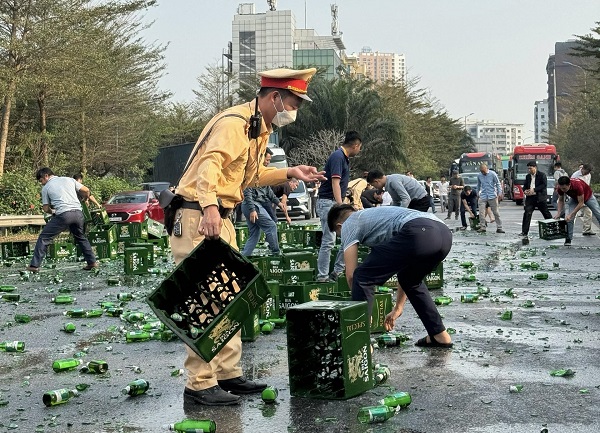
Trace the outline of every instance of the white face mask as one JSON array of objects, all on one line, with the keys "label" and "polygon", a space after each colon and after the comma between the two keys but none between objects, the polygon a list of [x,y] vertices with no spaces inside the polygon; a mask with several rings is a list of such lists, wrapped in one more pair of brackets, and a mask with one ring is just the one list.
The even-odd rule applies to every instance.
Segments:
[{"label": "white face mask", "polygon": [[283,111],[278,111],[276,106],[274,103],[274,107],[276,110],[276,115],[272,122],[275,126],[281,127],[293,123],[296,119],[297,114],[297,110],[289,111],[286,110],[282,101]]}]

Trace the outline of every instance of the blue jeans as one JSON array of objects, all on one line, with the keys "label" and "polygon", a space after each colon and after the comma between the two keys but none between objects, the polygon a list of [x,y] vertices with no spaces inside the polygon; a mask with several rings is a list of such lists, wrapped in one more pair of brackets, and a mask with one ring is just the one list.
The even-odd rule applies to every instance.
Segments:
[{"label": "blue jeans", "polygon": [[68,228],[76,243],[80,246],[87,264],[91,264],[96,262],[96,258],[93,252],[89,241],[84,233],[84,218],[82,210],[72,210],[53,216],[45,226],[37,240],[30,266],[39,268],[46,254],[48,245],[51,245],[53,239]]},{"label": "blue jeans", "polygon": [[[600,206],[597,200],[593,194],[585,203],[585,204],[590,210],[598,223],[600,225]],[[574,218],[567,222],[567,239],[573,240],[574,222]],[[568,214],[572,213],[578,203],[578,201],[574,199],[570,199],[568,203]]]},{"label": "blue jeans", "polygon": [[[317,262],[318,273],[317,278],[325,279],[329,276],[331,250],[333,249],[336,239],[336,233],[329,230],[327,223],[328,212],[335,203],[335,201],[327,199],[319,198],[317,204],[316,214],[320,219],[323,234]],[[334,272],[337,274],[344,270],[343,250],[339,249],[334,266]]]},{"label": "blue jeans", "polygon": [[260,238],[260,230],[264,231],[266,240],[269,245],[272,254],[278,255],[280,252],[277,235],[277,227],[268,210],[259,203],[255,203],[255,209],[258,215],[257,221],[253,223],[250,219],[250,211],[249,207],[242,204],[242,211],[246,219],[249,231],[249,236],[241,253],[245,256],[251,256]]}]

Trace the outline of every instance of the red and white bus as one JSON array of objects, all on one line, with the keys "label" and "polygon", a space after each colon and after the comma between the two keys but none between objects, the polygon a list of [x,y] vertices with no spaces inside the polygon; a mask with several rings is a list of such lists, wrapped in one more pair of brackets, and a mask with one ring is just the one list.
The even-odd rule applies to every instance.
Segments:
[{"label": "red and white bus", "polygon": [[527,163],[532,161],[536,161],[538,171],[545,173],[550,179],[553,175],[554,171],[553,166],[560,159],[555,146],[543,143],[534,143],[536,144],[521,145],[515,146],[512,157],[512,166],[509,170],[510,193],[510,197],[518,205],[522,204],[524,199],[523,186],[525,182],[526,175],[528,174]]}]

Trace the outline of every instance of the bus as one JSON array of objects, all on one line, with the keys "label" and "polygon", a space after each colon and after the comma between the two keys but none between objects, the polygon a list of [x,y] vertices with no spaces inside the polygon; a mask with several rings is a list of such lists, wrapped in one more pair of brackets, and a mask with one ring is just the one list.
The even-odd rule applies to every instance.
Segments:
[{"label": "bus", "polygon": [[512,158],[512,166],[509,171],[509,181],[510,185],[509,194],[510,199],[516,202],[517,205],[521,205],[524,199],[523,186],[525,182],[526,175],[528,174],[527,163],[533,161],[537,162],[537,170],[544,173],[549,177],[552,177],[554,172],[554,164],[560,159],[555,146],[543,143],[534,143],[536,144],[521,145],[515,146]]},{"label": "bus", "polygon": [[471,186],[474,191],[477,192],[477,176],[480,172],[480,166],[482,163],[486,163],[489,169],[494,171],[498,176],[504,190],[502,163],[500,156],[496,154],[483,152],[474,152],[472,153],[463,153],[458,160],[458,165],[452,168],[457,168],[466,185]]}]

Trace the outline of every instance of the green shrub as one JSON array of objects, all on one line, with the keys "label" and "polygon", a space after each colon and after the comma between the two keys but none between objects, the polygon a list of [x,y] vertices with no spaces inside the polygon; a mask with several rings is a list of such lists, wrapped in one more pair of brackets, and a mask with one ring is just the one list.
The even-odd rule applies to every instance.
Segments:
[{"label": "green shrub", "polygon": [[594,193],[600,193],[600,183],[594,183],[596,184],[591,184],[591,187]]},{"label": "green shrub", "polygon": [[16,171],[6,172],[0,177],[0,214],[5,215],[23,215],[42,214],[41,203],[41,184],[35,178],[33,172],[21,169]]},{"label": "green shrub", "polygon": [[84,179],[83,184],[89,188],[90,188],[91,192],[99,203],[104,203],[114,194],[118,192],[130,190],[135,190],[139,189],[127,181],[121,178],[113,176],[100,178],[90,176],[85,178]]}]

